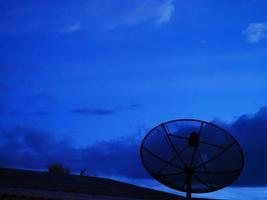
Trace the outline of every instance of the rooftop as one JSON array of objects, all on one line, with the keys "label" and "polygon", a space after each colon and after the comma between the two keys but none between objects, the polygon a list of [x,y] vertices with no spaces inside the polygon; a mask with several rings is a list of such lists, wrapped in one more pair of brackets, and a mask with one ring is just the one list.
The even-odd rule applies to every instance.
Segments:
[{"label": "rooftop", "polygon": [[141,187],[109,179],[93,177],[72,175],[67,175],[53,174],[46,172],[29,171],[23,170],[0,168],[0,196],[2,200],[5,195],[9,195],[8,199],[13,195],[12,199],[24,199],[30,197],[33,199],[37,198],[41,200],[48,199],[52,200],[56,199],[60,200],[64,199],[81,200],[89,199],[100,200],[144,200],[142,199],[157,200],[186,199],[176,195],[159,191]]}]

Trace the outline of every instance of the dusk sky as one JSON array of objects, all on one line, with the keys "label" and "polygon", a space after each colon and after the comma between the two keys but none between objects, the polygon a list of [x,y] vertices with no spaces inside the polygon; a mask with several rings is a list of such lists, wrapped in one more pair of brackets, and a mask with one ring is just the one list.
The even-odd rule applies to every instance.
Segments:
[{"label": "dusk sky", "polygon": [[[238,139],[246,154],[248,166],[238,182],[238,188],[232,188],[213,194],[221,198],[241,194],[235,199],[267,199],[267,190],[263,189],[267,184],[267,106],[267,0],[193,0],[189,1],[173,0],[69,0],[62,1],[44,0],[0,0],[0,166],[28,169],[44,170],[50,162],[61,162],[76,173],[86,167],[91,175],[111,177],[145,186],[150,181],[139,160],[139,147],[141,139],[152,128],[162,122],[180,118],[195,118],[218,123]],[[253,191],[252,186],[258,188]]]}]

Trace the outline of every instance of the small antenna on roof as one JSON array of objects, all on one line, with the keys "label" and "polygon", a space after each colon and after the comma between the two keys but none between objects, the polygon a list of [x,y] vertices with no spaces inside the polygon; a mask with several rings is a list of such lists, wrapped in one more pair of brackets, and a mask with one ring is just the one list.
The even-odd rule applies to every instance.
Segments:
[{"label": "small antenna on roof", "polygon": [[84,168],[80,173],[79,175],[82,176],[86,176],[87,168]]}]

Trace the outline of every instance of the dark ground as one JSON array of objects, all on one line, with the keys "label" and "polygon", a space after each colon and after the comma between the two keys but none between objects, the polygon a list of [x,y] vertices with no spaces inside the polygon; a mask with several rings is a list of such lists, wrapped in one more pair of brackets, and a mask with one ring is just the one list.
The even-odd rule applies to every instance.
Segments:
[{"label": "dark ground", "polygon": [[29,189],[34,190],[42,190],[59,192],[91,195],[100,196],[106,196],[119,197],[149,200],[162,200],[181,199],[185,199],[185,198],[172,194],[150,189],[137,186],[104,178],[90,177],[86,176],[68,175],[53,174],[46,172],[28,171],[24,170],[10,169],[0,168],[0,187],[5,188]]}]

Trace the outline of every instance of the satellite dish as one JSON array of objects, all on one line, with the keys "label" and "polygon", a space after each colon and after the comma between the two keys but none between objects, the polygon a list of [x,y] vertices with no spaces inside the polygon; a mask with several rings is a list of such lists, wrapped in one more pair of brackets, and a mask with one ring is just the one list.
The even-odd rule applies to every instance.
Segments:
[{"label": "satellite dish", "polygon": [[187,198],[191,199],[191,193],[203,193],[215,191],[223,188],[231,184],[234,180],[238,178],[244,166],[244,155],[242,149],[236,139],[226,131],[220,127],[211,123],[199,120],[191,119],[180,119],[163,123],[152,129],[144,138],[142,142],[140,151],[142,163],[151,176],[163,184],[169,187],[186,193]]}]

